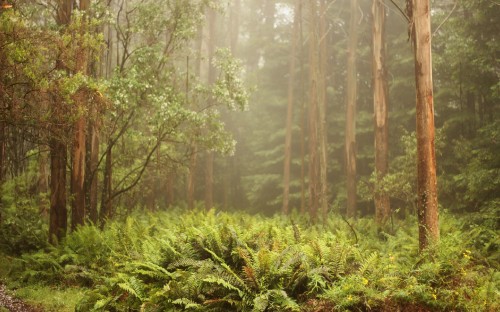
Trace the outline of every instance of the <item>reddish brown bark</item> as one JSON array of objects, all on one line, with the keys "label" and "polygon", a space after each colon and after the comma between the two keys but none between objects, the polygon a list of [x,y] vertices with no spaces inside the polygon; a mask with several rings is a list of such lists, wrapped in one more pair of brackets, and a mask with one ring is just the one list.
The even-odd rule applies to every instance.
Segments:
[{"label": "reddish brown bark", "polygon": [[[372,49],[373,55],[372,65],[373,83],[374,114],[375,160],[375,169],[377,184],[383,179],[387,172],[388,168],[388,109],[386,65],[385,36],[385,4],[380,0],[373,0],[372,7],[372,14],[373,18],[372,33],[373,37],[372,41],[373,45]],[[390,215],[390,202],[389,195],[381,189],[377,189],[374,196],[375,212],[377,223],[381,225],[387,221]]]},{"label": "reddish brown bark", "polygon": [[421,251],[439,240],[438,208],[437,191],[436,164],[434,141],[435,137],[432,72],[431,39],[430,0],[412,0],[411,23],[411,32],[415,55],[416,101],[417,160],[417,203],[419,226],[419,245]]},{"label": "reddish brown bark", "polygon": [[346,213],[348,217],[355,217],[357,212],[356,167],[356,135],[355,131],[356,115],[357,85],[356,51],[358,40],[358,35],[357,24],[359,19],[358,14],[358,5],[357,0],[351,0],[351,5],[350,9],[351,13],[350,21],[348,50],[347,71],[347,87],[346,110],[345,148],[347,184],[347,209]]}]

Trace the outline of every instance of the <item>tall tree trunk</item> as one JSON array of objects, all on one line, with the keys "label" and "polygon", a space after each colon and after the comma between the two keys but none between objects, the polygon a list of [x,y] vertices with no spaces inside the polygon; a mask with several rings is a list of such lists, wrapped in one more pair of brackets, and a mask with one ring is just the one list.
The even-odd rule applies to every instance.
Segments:
[{"label": "tall tree trunk", "polygon": [[[299,32],[300,54],[300,77],[299,75],[300,83],[300,103],[301,101],[300,137],[301,168],[300,182],[301,188],[301,201],[300,212],[303,216],[306,212],[306,145],[306,124],[307,120],[306,111],[305,81],[304,77],[306,77],[304,62],[305,64],[305,49],[303,31],[303,20],[302,15],[299,19]],[[299,2],[303,8],[302,0]]]},{"label": "tall tree trunk", "polygon": [[[375,136],[375,172],[378,186],[387,173],[388,167],[388,115],[386,61],[385,38],[385,5],[382,0],[373,0],[372,7],[373,23],[372,28],[373,58],[372,62],[374,110]],[[375,192],[374,199],[376,220],[379,225],[384,224],[388,219],[390,215],[390,202],[389,195],[378,187]]]},{"label": "tall tree trunk", "polygon": [[51,202],[50,211],[49,236],[49,243],[56,244],[65,236],[67,228],[67,218],[66,195],[66,168],[67,154],[66,145],[61,140],[56,138],[51,140],[50,145],[50,158],[51,162],[50,167],[50,185],[51,193],[50,204]]},{"label": "tall tree trunk", "polygon": [[346,115],[345,144],[346,169],[347,181],[347,217],[356,217],[357,208],[356,173],[356,134],[355,130],[356,118],[357,83],[356,53],[358,38],[357,24],[359,19],[358,12],[358,0],[351,0],[350,12],[351,11],[349,31],[348,56],[347,65],[347,92]]},{"label": "tall tree trunk", "polygon": [[[50,149],[50,189],[51,193],[50,198],[49,237],[49,243],[56,244],[65,236],[67,229],[66,182],[66,172],[67,148],[63,138],[64,129],[58,129],[54,125],[51,134],[52,138],[49,143]],[[58,5],[56,19],[57,25],[68,25],[70,21],[72,9],[72,1],[68,0],[59,0]],[[58,119],[62,118],[62,108],[63,104],[60,99],[55,99],[53,103],[52,115],[57,124]],[[65,69],[60,60],[57,60],[55,67],[61,70]]]},{"label": "tall tree trunk", "polygon": [[320,151],[320,186],[321,186],[319,198],[323,220],[326,220],[328,211],[328,201],[327,160],[327,136],[326,113],[327,107],[326,86],[327,60],[327,42],[326,17],[327,5],[326,0],[321,0],[320,4],[319,29],[319,69],[318,90],[319,112],[319,129]]},{"label": "tall tree trunk", "polygon": [[[211,85],[215,82],[215,69],[212,63],[214,57],[215,49],[216,41],[215,43],[216,29],[216,12],[212,9],[208,9],[208,21],[209,25],[208,42],[208,84]],[[214,152],[209,150],[206,154],[205,173],[205,207],[207,210],[213,208],[213,191],[214,169]]]},{"label": "tall tree trunk", "polygon": [[313,220],[317,219],[318,202],[319,198],[318,181],[318,171],[319,167],[317,150],[318,146],[318,141],[317,137],[318,133],[318,71],[318,53],[317,49],[318,45],[317,28],[316,19],[317,21],[317,5],[314,1],[310,1],[310,36],[309,41],[310,55],[310,78],[309,111],[309,211],[310,215]]},{"label": "tall tree trunk", "polygon": [[417,203],[419,226],[419,246],[421,251],[439,240],[438,209],[436,167],[436,163],[434,143],[435,138],[432,71],[431,39],[430,0],[413,0],[410,13],[411,27],[411,32],[415,55],[416,101],[417,158]]},{"label": "tall tree trunk", "polygon": [[301,17],[301,0],[296,0],[294,16],[294,20],[291,39],[291,52],[289,56],[289,69],[288,92],[288,99],[286,121],[286,128],[284,162],[283,198],[282,214],[289,214],[289,198],[290,176],[290,169],[292,149],[292,135],[293,113],[294,92],[295,84],[296,57],[296,53],[298,29],[298,24]]},{"label": "tall tree trunk", "polygon": [[[72,150],[72,165],[71,180],[72,202],[72,210],[71,227],[74,231],[77,226],[85,224],[85,168],[86,142],[85,138],[86,134],[86,117],[81,113],[74,126],[74,136]],[[81,41],[76,58],[76,66],[75,71],[84,75],[88,74],[87,67],[88,52]],[[87,106],[88,99],[86,90],[78,90],[75,96],[75,104],[80,112],[84,112]],[[80,31],[82,38],[88,32],[87,21],[88,17],[86,16],[81,20]],[[87,15],[90,3],[89,0],[79,0],[79,9]]]}]

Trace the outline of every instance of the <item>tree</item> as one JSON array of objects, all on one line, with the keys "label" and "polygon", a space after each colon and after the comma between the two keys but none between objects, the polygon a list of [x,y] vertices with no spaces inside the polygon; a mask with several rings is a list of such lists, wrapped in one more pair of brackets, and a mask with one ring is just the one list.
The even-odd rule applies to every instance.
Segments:
[{"label": "tree", "polygon": [[327,164],[327,143],[328,145],[327,134],[326,114],[327,103],[326,80],[328,68],[327,53],[327,47],[328,41],[326,25],[327,4],[326,0],[321,0],[319,14],[319,63],[318,61],[319,68],[318,91],[319,113],[319,127],[320,153],[320,186],[319,201],[321,209],[321,213],[324,220],[326,220],[328,209],[328,182],[327,175],[328,171]]},{"label": "tree", "polygon": [[[207,8],[208,22],[208,39],[207,43],[208,61],[207,65],[208,67],[207,74],[208,84],[211,85],[215,82],[216,74],[213,64],[216,41],[216,14],[215,10],[211,8]],[[212,208],[214,204],[213,200],[214,166],[214,153],[212,150],[208,150],[206,154],[205,173],[205,207],[207,210]],[[213,99],[209,99],[209,101],[213,101]],[[212,103],[208,104],[211,106]]]},{"label": "tree", "polygon": [[[373,48],[372,46],[373,60],[372,59],[374,118],[375,148],[375,170],[376,186],[380,184],[387,172],[388,168],[388,113],[387,80],[385,40],[385,9],[383,1],[379,0],[373,0],[372,5],[372,14],[373,18],[372,23],[372,40]],[[390,204],[389,195],[381,188],[377,188],[375,192],[374,197],[376,220],[378,224],[384,224],[390,214]]]},{"label": "tree", "polygon": [[357,212],[356,199],[356,128],[356,112],[357,90],[357,80],[356,53],[358,41],[358,33],[357,26],[359,18],[358,13],[358,5],[357,0],[350,0],[350,15],[348,50],[347,69],[346,119],[345,138],[345,152],[347,184],[347,217],[355,217]]},{"label": "tree", "polygon": [[[49,146],[50,150],[50,191],[51,189],[50,203],[49,241],[56,244],[65,234],[67,229],[66,184],[66,173],[67,151],[67,146],[63,135],[64,129],[58,128],[57,124],[63,124],[63,103],[61,97],[56,97],[52,104],[51,111],[54,121],[51,129]],[[57,24],[63,27],[68,25],[70,22],[72,7],[72,1],[65,0],[59,2],[56,15],[56,20]],[[65,70],[62,59],[56,60],[56,69]]]},{"label": "tree", "polygon": [[[86,147],[86,131],[87,121],[84,113],[88,107],[88,97],[85,88],[81,88],[74,96],[75,102],[79,112],[78,118],[74,125],[74,132],[72,150],[72,160],[71,183],[72,202],[71,206],[72,210],[71,227],[73,231],[79,225],[83,225],[85,221],[85,169]],[[88,57],[88,52],[86,47],[86,43],[82,41],[79,44],[76,57],[75,74],[87,75]],[[84,16],[80,22],[80,36],[84,37],[86,33],[90,31],[87,26],[88,16]],[[88,14],[90,4],[90,0],[80,0],[79,5],[79,9],[84,14]]]},{"label": "tree", "polygon": [[297,0],[295,4],[294,15],[294,20],[291,32],[291,51],[289,57],[289,68],[288,91],[286,122],[285,149],[283,184],[283,202],[282,211],[285,215],[289,213],[289,199],[290,177],[290,166],[292,155],[292,134],[293,114],[294,92],[295,84],[296,56],[299,20],[301,17],[301,11],[302,5],[301,0]]},{"label": "tree", "polygon": [[419,245],[421,251],[439,240],[438,207],[437,190],[436,163],[434,143],[435,139],[432,70],[431,39],[431,9],[429,0],[412,0],[407,2],[407,14],[410,19],[410,33],[414,49],[415,59],[416,101],[416,124],[417,146],[417,204],[419,228]]},{"label": "tree", "polygon": [[310,35],[309,40],[309,56],[310,60],[309,67],[310,86],[309,101],[309,156],[309,214],[314,221],[317,217],[317,213],[319,204],[319,185],[318,176],[319,172],[318,151],[318,66],[318,42],[317,19],[318,13],[316,1],[310,1],[309,9],[310,11],[310,18],[309,31]]}]

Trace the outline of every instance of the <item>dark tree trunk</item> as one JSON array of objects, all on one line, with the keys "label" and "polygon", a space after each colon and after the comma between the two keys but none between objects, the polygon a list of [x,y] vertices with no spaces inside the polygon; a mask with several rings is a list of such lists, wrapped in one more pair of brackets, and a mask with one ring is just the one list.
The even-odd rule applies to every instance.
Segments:
[{"label": "dark tree trunk", "polygon": [[50,169],[51,174],[50,179],[51,199],[49,233],[49,242],[56,245],[65,235],[67,230],[67,218],[66,195],[66,172],[67,152],[66,145],[57,139],[52,139],[50,145],[50,158],[51,162]]},{"label": "dark tree trunk", "polygon": [[[67,146],[63,139],[64,129],[56,129],[54,125],[51,134],[52,138],[49,143],[50,149],[50,192],[51,190],[50,200],[49,242],[56,245],[65,235],[67,231],[66,180]],[[68,25],[71,18],[72,7],[73,1],[65,0],[59,2],[56,19],[58,25]],[[60,99],[54,99],[52,113],[53,120],[56,125],[63,117],[62,108],[63,104]],[[59,59],[55,67],[61,70],[66,70]]]}]

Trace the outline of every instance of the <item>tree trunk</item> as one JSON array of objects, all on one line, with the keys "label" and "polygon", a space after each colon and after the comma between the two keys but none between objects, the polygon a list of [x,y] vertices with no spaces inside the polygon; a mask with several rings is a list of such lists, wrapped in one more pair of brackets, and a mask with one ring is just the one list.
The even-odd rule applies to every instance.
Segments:
[{"label": "tree trunk", "polygon": [[195,182],[196,175],[197,157],[197,146],[194,142],[192,145],[191,152],[189,168],[187,188],[187,200],[189,209],[194,209],[194,204]]},{"label": "tree trunk", "polygon": [[319,168],[317,148],[318,144],[317,134],[318,130],[317,124],[318,120],[318,55],[317,46],[318,48],[317,27],[316,23],[317,17],[317,4],[311,0],[310,5],[310,36],[309,41],[310,55],[310,73],[309,116],[309,211],[312,221],[317,219],[318,202],[319,198],[318,181],[318,172]]},{"label": "tree trunk", "polygon": [[431,40],[430,0],[412,0],[411,25],[412,29],[411,33],[414,45],[415,59],[416,101],[417,158],[417,203],[419,226],[419,245],[421,251],[439,240],[438,210],[436,168],[436,162],[434,144],[434,117],[432,71]]},{"label": "tree trunk", "polygon": [[[299,32],[300,54],[300,73],[299,77],[300,79],[300,99],[301,105],[300,138],[301,168],[300,182],[301,186],[301,201],[300,212],[303,216],[306,212],[306,124],[307,120],[306,111],[305,81],[304,77],[306,77],[304,62],[305,64],[305,49],[303,31],[303,21],[302,16],[299,19]],[[303,7],[303,2],[300,0],[301,7]]]},{"label": "tree trunk", "polygon": [[[80,115],[74,126],[74,134],[72,152],[72,165],[71,180],[72,202],[72,211],[71,227],[74,231],[78,225],[84,225],[85,219],[85,156],[86,142],[85,138],[86,134],[86,118],[82,112],[87,108],[87,92],[81,89],[77,91],[74,98],[76,106]],[[87,75],[87,65],[88,52],[84,45],[81,41],[76,57],[76,65],[75,72]],[[79,9],[86,14],[90,5],[89,0],[80,0],[79,5]],[[80,30],[81,35],[84,36],[89,30],[87,26],[87,16],[81,21]]]},{"label": "tree trunk", "polygon": [[175,199],[175,194],[174,185],[176,177],[176,172],[173,168],[169,170],[168,175],[166,179],[166,206],[169,207],[173,206]]},{"label": "tree trunk", "polygon": [[[2,187],[4,180],[4,176],[5,170],[4,170],[6,158],[6,153],[5,147],[6,143],[5,128],[5,124],[1,119],[0,122],[0,223],[2,220],[3,210],[2,191]],[[2,106],[2,112],[3,110],[3,104]]]},{"label": "tree trunk", "polygon": [[71,187],[72,195],[72,208],[71,229],[75,230],[77,226],[84,224],[85,216],[85,193],[84,189],[85,169],[85,127],[86,123],[84,117],[80,117],[75,125],[75,133],[73,142],[72,157]]},{"label": "tree trunk", "polygon": [[358,40],[358,35],[357,24],[359,19],[358,14],[358,5],[357,0],[351,0],[350,12],[351,11],[349,34],[347,69],[347,92],[346,115],[345,144],[346,155],[347,195],[347,217],[355,217],[357,210],[356,201],[357,194],[356,187],[356,135],[355,131],[356,117],[357,82],[356,51]]},{"label": "tree trunk", "polygon": [[282,214],[289,214],[289,198],[290,170],[292,146],[292,135],[293,113],[294,92],[295,84],[296,53],[297,39],[299,18],[301,18],[301,0],[297,0],[295,5],[294,20],[291,39],[291,51],[289,57],[289,69],[288,92],[288,99],[286,121],[285,151],[284,158],[284,169],[283,192],[283,199]]},{"label": "tree trunk", "polygon": [[107,220],[111,218],[112,214],[112,202],[111,198],[112,194],[112,147],[110,146],[106,151],[103,184],[103,188],[101,196],[101,209],[99,217],[102,226]]},{"label": "tree trunk", "polygon": [[[373,54],[372,67],[373,80],[374,118],[375,127],[374,131],[375,141],[375,172],[378,186],[386,174],[388,169],[388,116],[386,62],[385,37],[385,4],[380,0],[373,0],[372,7],[373,23],[372,27],[373,45],[372,50]],[[374,197],[376,221],[379,225],[383,225],[388,219],[390,215],[390,202],[389,195],[379,188],[377,188]]]},{"label": "tree trunk", "polygon": [[[212,9],[208,9],[208,22],[209,26],[208,41],[208,84],[211,85],[215,82],[215,69],[212,63],[214,57],[215,49],[216,41],[215,43],[216,29],[215,30],[216,22],[216,12]],[[207,210],[213,208],[213,191],[214,169],[214,155],[213,151],[208,150],[206,154],[205,173],[205,207]],[[212,99],[209,101],[213,101]]]},{"label": "tree trunk", "polygon": [[49,243],[56,244],[65,236],[67,228],[67,218],[66,195],[66,168],[67,154],[66,145],[58,139],[52,139],[50,145],[50,161],[51,159],[50,170],[51,174],[50,181],[51,196],[50,201],[51,205],[50,210],[49,239]]},{"label": "tree trunk", "polygon": [[[66,185],[66,172],[67,150],[66,144],[62,136],[64,129],[57,129],[54,128],[51,134],[52,138],[49,143],[50,149],[50,158],[51,162],[50,167],[50,188],[51,192],[50,199],[49,236],[49,243],[56,244],[65,236],[67,229]],[[56,19],[57,25],[68,25],[70,21],[72,9],[72,1],[64,0],[59,2]],[[60,99],[56,99],[53,103],[52,116],[56,125],[61,116],[62,106],[63,104]],[[64,70],[61,61],[57,59],[56,68]]]},{"label": "tree trunk", "polygon": [[[47,204],[46,197],[45,197],[49,190],[49,176],[47,168],[48,162],[48,153],[40,149],[39,148],[38,165],[39,168],[38,173],[39,173],[38,180],[38,196],[39,200],[38,201],[40,214],[45,217],[46,217],[49,211],[49,208]],[[0,182],[1,184],[1,179]]]},{"label": "tree trunk", "polygon": [[320,186],[321,186],[319,198],[323,220],[326,220],[328,211],[328,203],[327,158],[327,135],[326,114],[327,106],[326,89],[327,57],[327,42],[326,17],[327,5],[326,0],[321,0],[320,4],[319,29],[319,69],[318,90],[319,112],[319,129],[320,151]]},{"label": "tree trunk", "polygon": [[87,209],[89,213],[89,217],[93,224],[97,224],[98,220],[98,210],[97,206],[98,196],[98,177],[99,147],[99,131],[95,120],[88,123],[88,128],[86,161],[87,165],[86,166],[88,174],[85,175],[86,201]]}]

